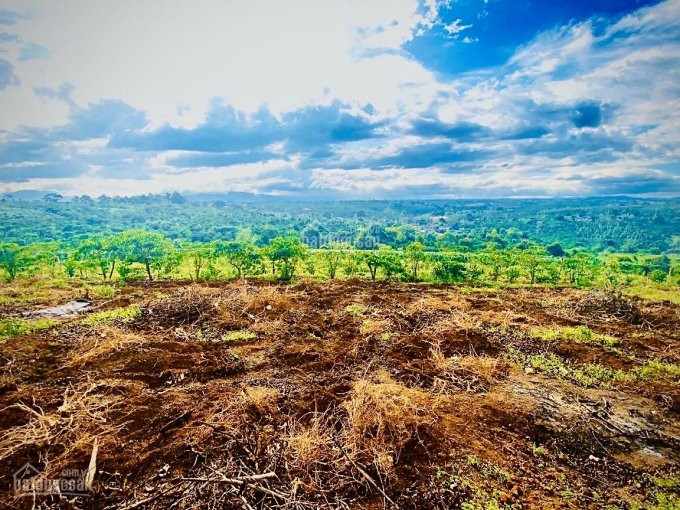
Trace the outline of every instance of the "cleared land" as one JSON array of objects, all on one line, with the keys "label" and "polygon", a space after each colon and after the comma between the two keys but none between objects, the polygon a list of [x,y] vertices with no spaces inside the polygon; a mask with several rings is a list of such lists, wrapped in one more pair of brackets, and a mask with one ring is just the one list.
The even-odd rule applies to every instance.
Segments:
[{"label": "cleared land", "polygon": [[[98,452],[90,497],[73,500],[74,508],[550,508],[677,508],[680,489],[680,307],[667,302],[654,303],[571,289],[516,289],[480,291],[422,285],[349,282],[302,282],[293,286],[247,281],[207,286],[170,281],[90,290],[92,313],[68,318],[12,318],[25,311],[56,305],[85,294],[82,288],[37,290],[29,285],[3,290],[0,342],[0,501],[11,507],[32,507],[33,498],[19,498],[10,488],[12,473],[29,460],[49,475],[88,467],[96,441]],[[36,504],[69,506],[54,497],[36,499]]]}]

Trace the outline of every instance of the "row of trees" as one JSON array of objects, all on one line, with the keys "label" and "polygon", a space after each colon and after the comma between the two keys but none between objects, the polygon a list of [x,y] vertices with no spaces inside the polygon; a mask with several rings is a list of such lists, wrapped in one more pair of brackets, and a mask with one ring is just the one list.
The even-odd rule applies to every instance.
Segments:
[{"label": "row of trees", "polygon": [[372,250],[354,250],[349,244],[331,243],[313,251],[297,237],[274,237],[266,246],[257,246],[247,230],[240,232],[235,240],[204,243],[172,240],[157,232],[131,230],[112,236],[94,235],[70,250],[55,243],[40,243],[23,247],[12,243],[0,244],[0,266],[10,280],[20,275],[48,271],[54,274],[61,270],[69,276],[98,274],[105,281],[117,277],[124,280],[147,278],[151,280],[160,276],[177,276],[187,272],[194,280],[223,278],[226,267],[235,278],[265,274],[287,282],[302,270],[309,275],[333,278],[340,276],[368,276],[374,281],[378,279],[409,281],[428,280],[445,283],[469,281],[544,283],[554,284],[561,282],[576,285],[588,285],[599,277],[615,283],[627,275],[640,274],[657,281],[664,281],[673,271],[669,257],[645,257],[625,256],[607,260],[587,252],[567,252],[557,243],[544,247],[531,244],[521,248],[500,249],[491,242],[481,251],[456,250],[431,252],[420,241],[413,241],[400,250],[384,245]]}]

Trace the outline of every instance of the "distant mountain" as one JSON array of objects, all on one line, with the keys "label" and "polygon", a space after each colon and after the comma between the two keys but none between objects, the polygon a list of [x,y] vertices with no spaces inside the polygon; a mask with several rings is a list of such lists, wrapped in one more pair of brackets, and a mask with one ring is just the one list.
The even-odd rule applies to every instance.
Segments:
[{"label": "distant mountain", "polygon": [[59,194],[55,191],[45,190],[20,190],[10,193],[5,193],[0,195],[0,199],[10,200],[25,201],[29,201],[42,200],[46,194]]}]

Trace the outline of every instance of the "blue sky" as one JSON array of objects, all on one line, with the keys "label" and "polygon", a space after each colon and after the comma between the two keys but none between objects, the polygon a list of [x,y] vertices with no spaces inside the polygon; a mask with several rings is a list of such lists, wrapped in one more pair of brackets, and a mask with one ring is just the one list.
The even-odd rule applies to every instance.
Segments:
[{"label": "blue sky", "polygon": [[108,2],[96,0],[37,1],[0,0],[0,192],[28,189],[56,190],[65,194],[120,195],[166,192],[245,192],[307,197],[366,198],[424,198],[626,195],[680,195],[680,0],[653,1],[575,0],[569,2],[500,0],[344,0],[275,2],[235,0]]}]

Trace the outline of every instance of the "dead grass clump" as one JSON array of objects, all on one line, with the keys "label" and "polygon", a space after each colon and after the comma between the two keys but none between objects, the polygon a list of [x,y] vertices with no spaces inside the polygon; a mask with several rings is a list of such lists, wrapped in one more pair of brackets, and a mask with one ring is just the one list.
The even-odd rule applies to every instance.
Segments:
[{"label": "dead grass clump", "polygon": [[[110,410],[119,404],[120,397],[98,391],[100,386],[93,383],[87,383],[71,388],[65,391],[61,405],[50,411],[46,411],[34,402],[30,405],[22,402],[10,406],[26,413],[29,421],[0,433],[0,460],[5,460],[26,449],[37,450],[45,462],[49,461],[44,473],[49,474],[51,470],[57,470],[63,464],[72,463],[74,459],[87,458],[96,437],[112,437],[117,429],[107,417]],[[55,457],[51,457],[50,452],[57,452]]]},{"label": "dead grass clump", "polygon": [[438,393],[450,393],[457,390],[478,391],[487,391],[493,383],[507,376],[509,366],[501,359],[489,356],[458,356],[446,357],[441,348],[441,342],[437,342],[431,347],[429,359],[436,374],[433,383],[433,389]]},{"label": "dead grass clump", "polygon": [[588,291],[584,296],[580,298],[576,305],[576,311],[580,314],[596,318],[613,318],[626,321],[633,325],[642,324],[642,318],[639,310],[637,306],[622,295],[621,291],[611,290],[600,291],[598,290]]},{"label": "dead grass clump", "polygon": [[253,314],[265,313],[274,310],[280,312],[290,310],[295,306],[291,297],[291,291],[287,288],[276,286],[268,286],[264,287],[244,287],[242,294],[242,299],[244,299],[244,311]]},{"label": "dead grass clump", "polygon": [[255,424],[262,423],[270,423],[279,412],[278,401],[280,394],[277,389],[261,386],[242,386],[240,391],[232,392],[220,395],[219,399],[215,401],[216,405],[206,412],[204,422],[211,427],[223,429],[234,433],[245,423]]},{"label": "dead grass clump", "polygon": [[82,339],[80,344],[77,348],[73,349],[72,354],[69,358],[66,366],[75,366],[84,365],[92,361],[99,360],[105,358],[114,352],[118,352],[140,344],[146,341],[143,336],[112,327],[102,325],[98,327],[97,332]]},{"label": "dead grass clump", "polygon": [[390,476],[405,445],[418,437],[419,431],[424,427],[431,426],[436,420],[436,416],[432,410],[433,406],[432,395],[422,391],[404,386],[393,381],[387,373],[381,371],[376,375],[377,383],[367,379],[362,379],[354,383],[350,398],[342,404],[347,414],[347,420],[343,432],[345,448],[350,457],[368,461],[380,472],[386,476]]},{"label": "dead grass clump", "polygon": [[286,458],[292,469],[303,472],[309,476],[318,469],[328,469],[339,460],[340,453],[334,446],[333,432],[334,432],[330,418],[322,413],[313,413],[307,425],[304,420],[293,420],[290,424],[289,433],[286,439]]},{"label": "dead grass clump", "polygon": [[460,310],[464,311],[469,309],[470,305],[463,295],[448,293],[444,295],[434,294],[436,295],[426,295],[408,304],[404,312],[408,315],[425,312],[430,313],[446,313],[455,310]]},{"label": "dead grass clump", "polygon": [[370,318],[362,320],[360,327],[360,333],[367,336],[387,332],[391,329],[391,325],[390,321],[382,319],[371,319]]},{"label": "dead grass clump", "polygon": [[438,319],[426,326],[422,332],[438,337],[445,336],[460,336],[461,334],[466,337],[472,332],[480,327],[480,322],[470,314],[461,312],[453,312],[444,318]]},{"label": "dead grass clump", "polygon": [[265,417],[271,417],[275,415],[279,412],[278,405],[278,399],[280,395],[278,389],[262,386],[243,386],[243,405],[246,410],[250,412],[254,412],[259,415]]},{"label": "dead grass clump", "polygon": [[156,325],[166,329],[194,324],[204,317],[213,318],[217,307],[216,298],[219,291],[215,289],[192,285],[181,290],[169,297],[154,300],[142,308],[140,320],[151,325]]},{"label": "dead grass clump", "polygon": [[489,356],[463,356],[458,359],[457,366],[457,370],[475,377],[486,385],[490,385],[499,380],[503,379],[507,376],[509,369],[509,365],[502,359]]}]

